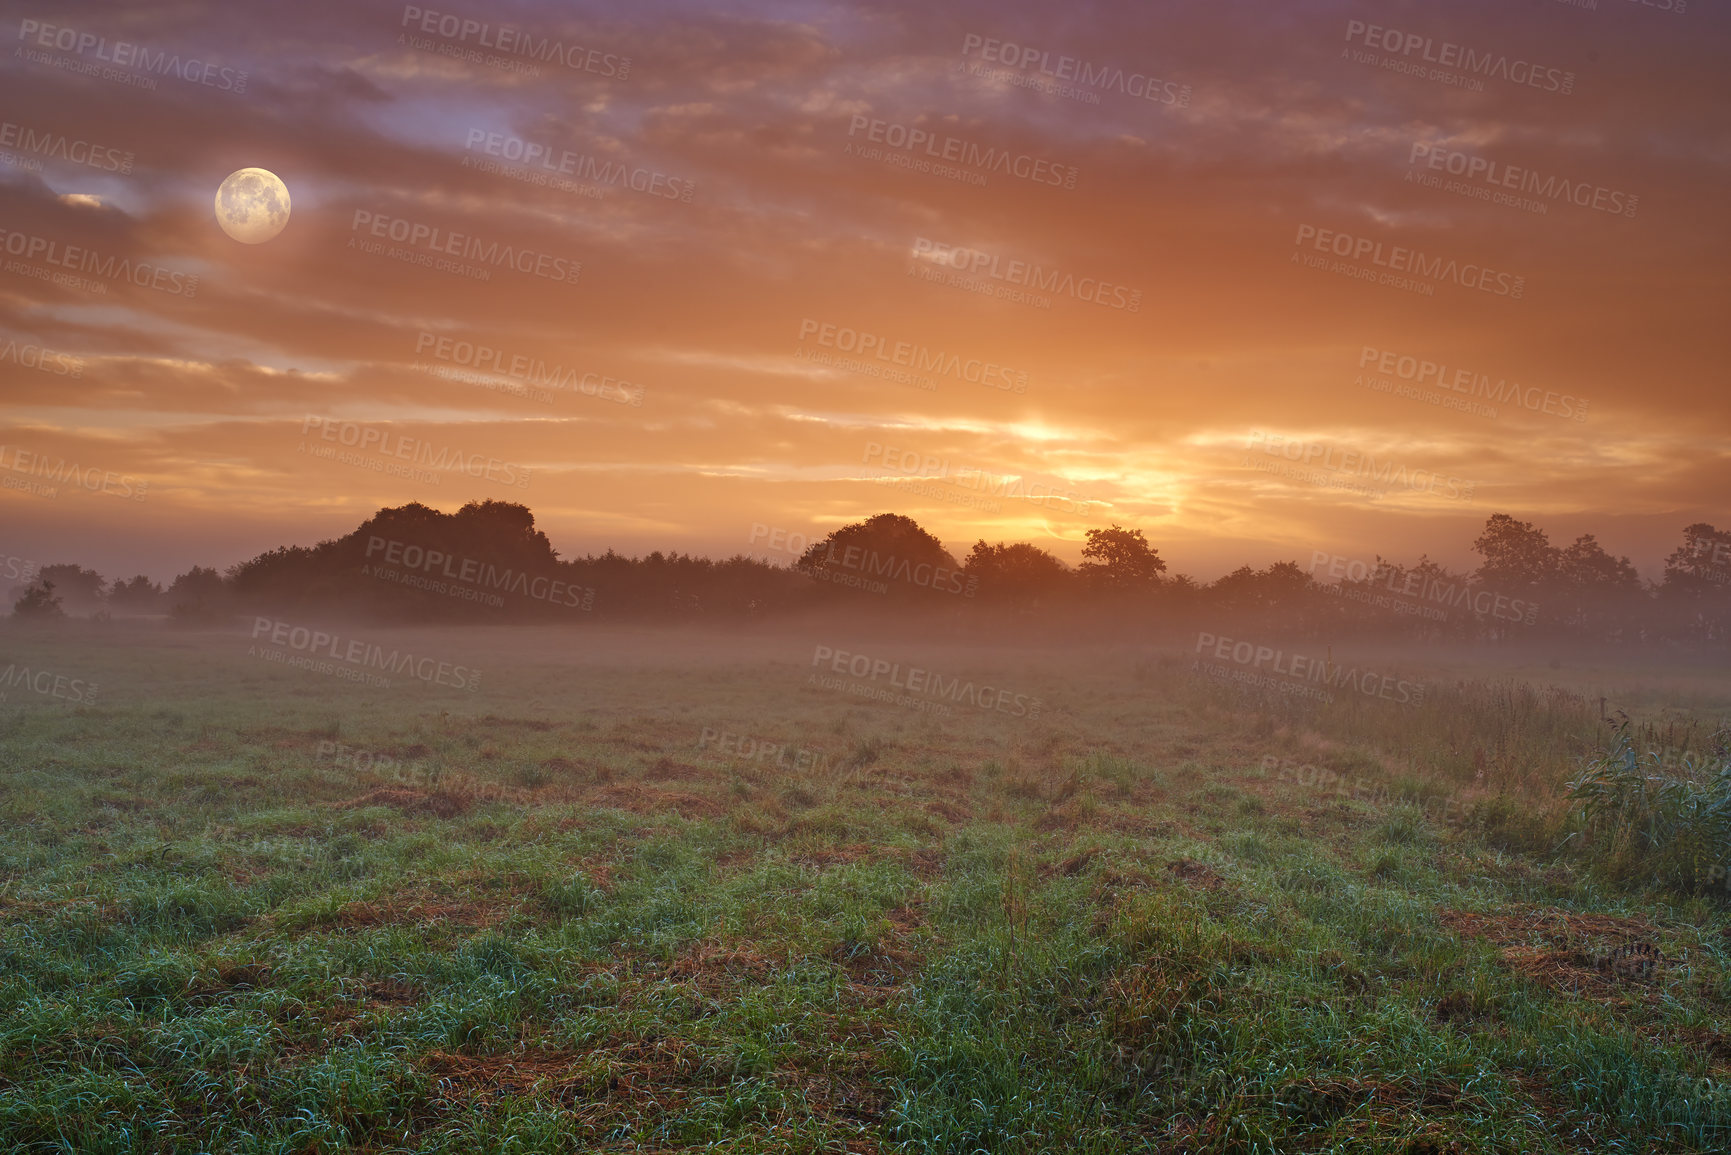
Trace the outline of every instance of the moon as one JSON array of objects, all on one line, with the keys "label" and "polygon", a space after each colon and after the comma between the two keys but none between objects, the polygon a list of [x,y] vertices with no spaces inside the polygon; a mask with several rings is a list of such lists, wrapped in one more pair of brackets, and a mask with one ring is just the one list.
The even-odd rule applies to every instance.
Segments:
[{"label": "moon", "polygon": [[259,244],[275,238],[287,224],[290,213],[290,197],[285,183],[269,170],[253,167],[236,170],[223,180],[216,194],[214,205],[216,218],[223,231],[234,240],[249,244]]}]

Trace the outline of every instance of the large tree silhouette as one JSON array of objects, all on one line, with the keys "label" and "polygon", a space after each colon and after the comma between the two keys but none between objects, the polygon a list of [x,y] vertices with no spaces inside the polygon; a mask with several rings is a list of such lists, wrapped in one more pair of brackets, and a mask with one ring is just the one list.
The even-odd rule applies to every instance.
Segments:
[{"label": "large tree silhouette", "polygon": [[982,539],[974,545],[963,567],[969,576],[978,580],[980,600],[989,604],[1009,604],[1025,611],[1067,593],[1073,577],[1070,569],[1061,559],[1030,543],[1019,543],[990,545]]},{"label": "large tree silhouette", "polygon": [[1078,571],[1085,581],[1094,588],[1115,593],[1140,593],[1156,588],[1167,566],[1145,539],[1142,530],[1126,530],[1115,524],[1107,529],[1089,529],[1085,535],[1086,543],[1081,551],[1083,559]]},{"label": "large tree silhouette", "polygon": [[837,587],[883,593],[900,598],[918,598],[953,595],[971,596],[978,583],[973,585],[941,542],[905,515],[886,513],[840,528],[809,547],[794,565],[796,569]]}]

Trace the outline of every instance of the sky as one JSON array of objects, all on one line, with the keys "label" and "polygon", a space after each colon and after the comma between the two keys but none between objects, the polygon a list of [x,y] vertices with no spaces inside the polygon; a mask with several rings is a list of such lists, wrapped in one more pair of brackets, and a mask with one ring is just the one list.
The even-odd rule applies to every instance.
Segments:
[{"label": "sky", "polygon": [[[562,555],[663,550],[790,560],[789,547],[885,510],[911,515],[962,557],[974,541],[1031,541],[1074,563],[1091,526],[1140,528],[1176,571],[1206,580],[1239,566],[1327,554],[1472,566],[1471,540],[1494,512],[1536,522],[1562,544],[1588,532],[1653,578],[1689,523],[1731,523],[1730,16],[1707,0],[1117,3],[860,3],[121,4],[15,4],[0,24],[0,554],[157,578],[343,535],[382,506],[526,503]],[[225,177],[246,167],[275,173],[293,204],[282,232],[258,244],[231,238],[213,206]]]}]

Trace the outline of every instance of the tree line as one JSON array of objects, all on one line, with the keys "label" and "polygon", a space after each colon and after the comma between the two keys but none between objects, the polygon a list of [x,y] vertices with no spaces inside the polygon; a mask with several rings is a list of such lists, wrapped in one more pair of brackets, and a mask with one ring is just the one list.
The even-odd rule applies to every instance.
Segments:
[{"label": "tree line", "polygon": [[1455,572],[1425,557],[1410,566],[1377,556],[1368,562],[1326,555],[1238,569],[1210,583],[1174,574],[1140,530],[1115,525],[1087,530],[1078,566],[1030,543],[977,542],[960,561],[910,517],[888,512],[839,528],[784,565],[740,554],[721,560],[657,551],[640,558],[612,552],[562,559],[523,504],[484,500],[447,514],[419,503],[380,510],[350,534],[310,546],[283,546],[226,569],[194,566],[164,587],[142,575],[110,584],[97,572],[71,563],[46,566],[13,591],[13,618],[40,621],[66,616],[159,615],[188,624],[224,622],[246,612],[339,614],[391,623],[531,621],[751,619],[835,607],[913,609],[1014,618],[1108,614],[1124,624],[1223,617],[1287,635],[1385,634],[1434,641],[1576,636],[1609,640],[1668,640],[1724,643],[1731,620],[1731,533],[1703,523],[1687,526],[1658,581],[1643,582],[1627,558],[1611,556],[1590,533],[1558,546],[1537,526],[1500,513],[1490,517],[1472,547],[1481,560],[1474,570]]}]

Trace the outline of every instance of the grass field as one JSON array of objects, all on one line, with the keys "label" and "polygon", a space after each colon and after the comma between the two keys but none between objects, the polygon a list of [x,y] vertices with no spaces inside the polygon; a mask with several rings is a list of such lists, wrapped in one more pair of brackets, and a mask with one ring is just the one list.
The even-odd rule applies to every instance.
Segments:
[{"label": "grass field", "polygon": [[1177,650],[1037,651],[854,641],[1042,700],[1039,717],[969,709],[944,717],[811,684],[813,639],[600,629],[392,634],[421,651],[484,671],[477,691],[401,678],[378,688],[260,658],[246,635],[72,626],[54,634],[7,631],[1,661],[99,684],[94,704],[14,685],[0,706],[0,1137],[15,1151],[729,1151],[1606,1152],[1731,1150],[1731,921],[1721,900],[1605,876],[1566,846],[1561,786],[1611,735],[1601,708],[1699,735],[1731,718],[1731,683],[1712,671],[1443,663],[1409,670],[1431,687],[1422,704],[1261,698],[1195,675]]}]

